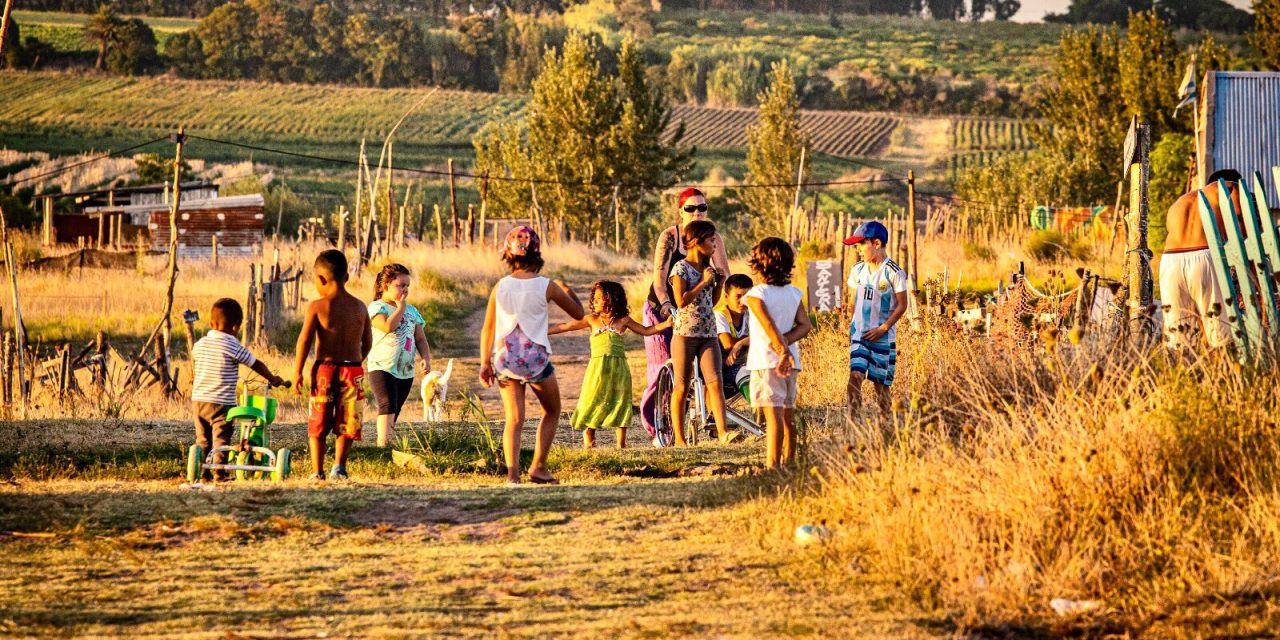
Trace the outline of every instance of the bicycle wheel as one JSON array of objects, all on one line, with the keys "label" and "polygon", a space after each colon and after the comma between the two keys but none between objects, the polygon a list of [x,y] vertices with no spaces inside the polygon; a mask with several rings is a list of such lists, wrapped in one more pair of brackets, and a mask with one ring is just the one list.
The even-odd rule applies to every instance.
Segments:
[{"label": "bicycle wheel", "polygon": [[675,441],[674,433],[672,428],[671,407],[671,399],[674,383],[672,365],[668,361],[658,373],[656,384],[654,415],[654,423],[658,444],[663,447],[671,447]]}]

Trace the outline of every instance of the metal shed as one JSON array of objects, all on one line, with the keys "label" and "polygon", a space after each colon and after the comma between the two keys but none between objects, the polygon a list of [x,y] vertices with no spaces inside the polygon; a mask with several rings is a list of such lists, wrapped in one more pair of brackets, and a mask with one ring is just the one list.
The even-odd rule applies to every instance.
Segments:
[{"label": "metal shed", "polygon": [[[219,256],[255,256],[261,253],[265,237],[264,228],[264,201],[261,194],[197,200],[182,199],[177,222],[179,256],[185,258],[211,258],[213,238],[217,236]],[[168,251],[170,231],[169,219],[170,205],[162,203],[90,209],[91,214],[124,214],[136,224],[145,224],[149,230],[151,250]]]},{"label": "metal shed", "polygon": [[1199,173],[1202,181],[1218,169],[1230,168],[1238,170],[1248,180],[1255,171],[1261,173],[1268,188],[1269,199],[1273,202],[1280,200],[1280,195],[1271,175],[1271,167],[1280,165],[1280,72],[1210,71],[1205,74],[1201,114]]}]

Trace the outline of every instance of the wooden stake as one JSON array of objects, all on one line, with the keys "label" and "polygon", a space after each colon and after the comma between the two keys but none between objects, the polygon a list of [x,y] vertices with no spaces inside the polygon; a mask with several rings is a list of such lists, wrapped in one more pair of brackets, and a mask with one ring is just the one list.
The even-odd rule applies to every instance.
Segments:
[{"label": "wooden stake", "polygon": [[916,238],[917,233],[915,195],[915,185],[914,170],[908,170],[908,210],[906,222],[908,226],[910,262],[909,272],[910,276],[910,286],[913,296],[918,289],[920,266]]},{"label": "wooden stake", "polygon": [[2,60],[6,45],[6,38],[7,30],[11,20],[12,0],[6,0],[4,5],[3,14],[0,18],[0,58]]},{"label": "wooden stake", "polygon": [[433,205],[434,217],[436,236],[436,244],[437,250],[443,250],[443,235],[442,218],[439,203]]},{"label": "wooden stake", "polygon": [[467,209],[468,213],[467,215],[465,236],[468,245],[474,244],[474,205],[468,202]]},{"label": "wooden stake", "polygon": [[219,266],[219,246],[218,237],[216,234],[212,236],[211,245],[211,249],[212,265],[216,271]]},{"label": "wooden stake", "polygon": [[[178,217],[181,200],[181,188],[180,184],[183,155],[183,146],[185,142],[185,129],[183,125],[172,139],[176,144],[172,196],[172,205],[170,211],[170,224],[169,261],[168,268],[169,278],[163,317],[163,360],[159,364],[167,384],[171,382],[171,369],[172,313],[174,302],[174,292],[178,271]],[[171,387],[165,390],[167,394],[175,390]]]},{"label": "wooden stake", "polygon": [[615,184],[613,190],[611,204],[611,215],[614,227],[614,252],[621,253],[621,227],[619,213],[619,200],[620,184]]},{"label": "wooden stake", "polygon": [[480,236],[480,244],[484,247],[486,235],[487,204],[489,179],[489,173],[486,169],[482,176],[481,187],[480,191],[481,201],[479,218]]},{"label": "wooden stake", "polygon": [[459,215],[456,196],[454,165],[453,158],[448,158],[448,168],[449,188],[453,243],[456,246],[459,240]]},{"label": "wooden stake", "polygon": [[22,404],[20,411],[22,418],[26,417],[29,388],[26,378],[25,367],[26,341],[25,329],[22,317],[17,275],[17,263],[12,244],[6,241],[5,246],[5,260],[9,271],[12,301],[14,312],[14,330],[17,367],[17,376],[19,392]]}]

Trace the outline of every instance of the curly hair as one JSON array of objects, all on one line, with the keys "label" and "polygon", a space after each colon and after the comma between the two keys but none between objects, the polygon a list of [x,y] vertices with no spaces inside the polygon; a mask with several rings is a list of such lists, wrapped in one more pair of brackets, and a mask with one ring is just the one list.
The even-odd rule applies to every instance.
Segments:
[{"label": "curly hair", "polygon": [[713,237],[716,233],[716,229],[715,224],[707,220],[695,220],[684,226],[682,233],[682,238],[685,249],[687,250],[707,238]]},{"label": "curly hair", "polygon": [[598,290],[602,298],[602,308],[597,310],[593,308],[592,312],[608,318],[610,321],[629,316],[630,310],[624,287],[619,282],[602,280],[593,284],[591,298],[594,302],[595,294]]},{"label": "curly hair", "polygon": [[760,274],[767,284],[778,286],[790,284],[795,264],[795,253],[791,246],[783,239],[776,237],[766,237],[754,246],[748,264],[756,273]]},{"label": "curly hair", "polygon": [[407,276],[411,275],[409,269],[403,265],[398,263],[389,263],[382,268],[375,277],[375,287],[374,300],[380,299],[383,293],[399,276],[403,275]]}]

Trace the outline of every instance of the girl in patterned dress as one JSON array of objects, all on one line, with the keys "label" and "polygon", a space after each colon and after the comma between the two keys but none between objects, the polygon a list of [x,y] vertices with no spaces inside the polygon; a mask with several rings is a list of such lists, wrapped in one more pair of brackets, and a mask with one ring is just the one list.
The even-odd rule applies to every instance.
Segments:
[{"label": "girl in patterned dress", "polygon": [[616,428],[618,448],[626,448],[626,429],[630,424],[633,407],[631,394],[632,384],[623,338],[627,330],[643,336],[656,335],[671,326],[671,318],[649,328],[631,318],[624,288],[619,282],[599,281],[593,285],[590,301],[590,313],[580,320],[566,322],[550,329],[548,333],[553,334],[590,328],[591,358],[585,372],[578,404],[573,414],[571,423],[574,428],[583,430],[584,448],[594,448],[596,429]]},{"label": "girl in patterned dress", "polygon": [[[713,308],[721,290],[720,284],[724,276],[710,262],[716,250],[716,227],[710,221],[696,220],[683,227],[683,240],[688,255],[672,268],[670,278],[676,311],[674,315],[671,353],[674,375],[671,403],[672,425],[684,425],[686,410],[686,398],[693,365],[699,366],[705,386],[706,402],[712,413],[720,441],[727,444],[737,437],[737,432],[727,432],[722,379],[722,360]],[[684,430],[677,427],[674,431],[676,446],[686,446]]]}]

